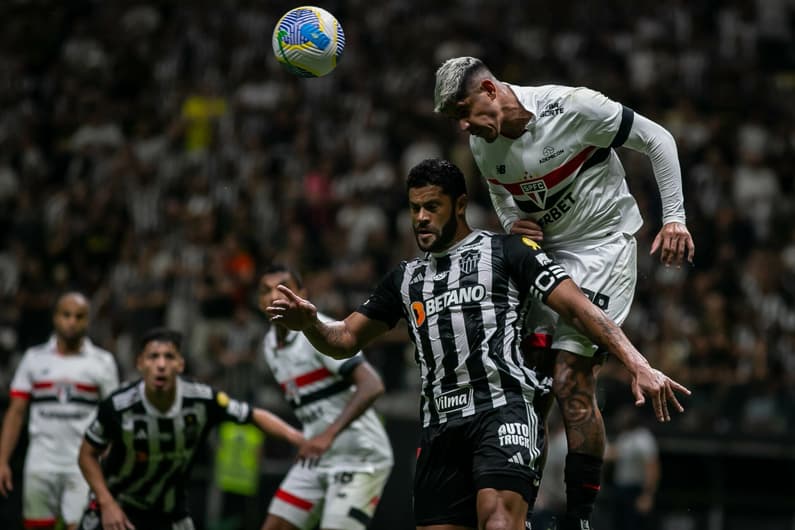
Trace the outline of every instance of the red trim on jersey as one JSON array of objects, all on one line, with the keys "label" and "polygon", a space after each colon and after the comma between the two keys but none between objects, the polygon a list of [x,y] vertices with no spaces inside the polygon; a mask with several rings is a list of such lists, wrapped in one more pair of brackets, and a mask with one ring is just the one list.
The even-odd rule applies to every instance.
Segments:
[{"label": "red trim on jersey", "polygon": [[[91,392],[95,393],[99,391],[99,387],[96,385],[88,383],[81,383],[75,382],[70,384],[77,390],[85,392]],[[50,381],[39,381],[33,383],[33,390],[40,390],[52,388],[56,385],[56,382]]]},{"label": "red trim on jersey", "polygon": [[582,487],[589,489],[595,490],[596,491],[600,491],[601,488],[599,484],[592,484],[584,483],[583,482]]},{"label": "red trim on jersey", "polygon": [[[296,386],[299,387],[305,386],[322,380],[332,375],[332,373],[327,368],[323,367],[318,369],[317,369],[298,376],[293,380]],[[281,383],[281,387],[285,389],[288,383]]]},{"label": "red trim on jersey", "polygon": [[56,518],[49,518],[47,519],[24,519],[23,524],[24,528],[37,528],[50,527],[55,526],[56,522]]},{"label": "red trim on jersey", "polygon": [[11,389],[9,394],[13,399],[14,397],[19,398],[26,399],[30,399],[32,393],[28,392],[19,390]]},{"label": "red trim on jersey", "polygon": [[513,183],[503,183],[496,179],[487,179],[490,183],[502,186],[513,195],[523,196],[525,193],[522,189],[521,184],[543,180],[547,189],[550,190],[572,174],[582,165],[596,148],[595,146],[589,146],[574,157],[562,165],[547,174],[540,177],[536,177]]},{"label": "red trim on jersey", "polygon": [[313,507],[313,503],[304,499],[302,499],[291,494],[282,489],[278,489],[276,493],[275,492],[275,497],[296,507],[303,510],[309,510]]},{"label": "red trim on jersey", "polygon": [[74,383],[74,387],[78,390],[86,392],[98,392],[99,388],[97,385],[88,384],[82,383]]}]

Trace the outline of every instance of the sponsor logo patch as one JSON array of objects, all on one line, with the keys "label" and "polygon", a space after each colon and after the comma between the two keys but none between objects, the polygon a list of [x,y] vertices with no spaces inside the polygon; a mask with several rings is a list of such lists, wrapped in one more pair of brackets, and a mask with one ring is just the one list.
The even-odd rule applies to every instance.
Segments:
[{"label": "sponsor logo patch", "polygon": [[467,386],[443,393],[436,397],[435,400],[436,407],[439,412],[449,412],[462,409],[468,406],[472,400],[472,388]]}]

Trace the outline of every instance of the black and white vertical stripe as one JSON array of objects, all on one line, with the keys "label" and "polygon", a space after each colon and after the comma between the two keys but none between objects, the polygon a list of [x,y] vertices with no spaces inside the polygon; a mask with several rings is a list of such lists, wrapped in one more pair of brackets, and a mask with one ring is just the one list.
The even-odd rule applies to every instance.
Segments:
[{"label": "black and white vertical stripe", "polygon": [[[529,300],[528,293],[520,293],[514,281],[505,273],[506,265],[503,261],[503,239],[486,232],[476,232],[446,255],[407,262],[401,284],[401,293],[405,307],[411,307],[412,303],[421,300],[427,309],[427,300],[447,297],[451,292],[481,287],[486,296],[480,300],[449,304],[442,310],[426,316],[421,325],[411,319],[410,332],[417,347],[416,357],[421,377],[421,415],[424,426],[442,423],[501,406],[512,400],[531,400],[537,382],[533,372],[524,367],[519,350],[521,337],[520,328]],[[442,394],[470,386],[472,398],[465,407],[447,412],[437,410],[435,399]]]},{"label": "black and white vertical stripe", "polygon": [[151,513],[173,514],[186,513],[186,481],[197,451],[201,449],[208,431],[220,419],[209,409],[217,407],[211,388],[205,385],[183,381],[181,391],[181,406],[167,415],[153,415],[144,402],[138,385],[132,386],[113,396],[112,424],[118,429],[114,436],[94,424],[86,433],[87,439],[101,446],[111,441],[109,453],[103,461],[103,470],[110,490],[123,506],[129,506]]}]

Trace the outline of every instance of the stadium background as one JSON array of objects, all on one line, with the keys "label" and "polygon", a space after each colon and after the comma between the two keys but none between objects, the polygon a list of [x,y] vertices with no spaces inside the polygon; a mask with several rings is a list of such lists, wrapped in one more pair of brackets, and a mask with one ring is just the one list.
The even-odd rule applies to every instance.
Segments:
[{"label": "stadium background", "polygon": [[[270,36],[277,17],[296,4],[281,1],[131,2],[8,0],[0,8],[0,387],[6,390],[23,349],[48,337],[53,296],[67,287],[85,290],[93,301],[92,339],[117,354],[123,377],[133,377],[134,341],[146,327],[164,322],[188,333],[188,371],[239,396],[289,415],[254,351],[265,324],[252,302],[257,268],[275,259],[303,270],[313,300],[330,315],[347,315],[391,265],[416,252],[405,215],[402,179],[410,165],[430,155],[451,158],[468,174],[474,206],[469,213],[474,226],[499,229],[461,133],[432,113],[433,72],[443,59],[462,54],[481,56],[501,79],[519,84],[555,83],[591,86],[665,125],[676,137],[682,166],[689,227],[698,246],[694,268],[664,269],[646,253],[659,225],[659,200],[648,160],[629,151],[622,152],[630,184],[647,222],[639,235],[639,285],[627,332],[651,362],[694,390],[685,415],[655,429],[664,464],[656,517],[660,530],[795,529],[795,245],[793,157],[795,153],[795,4],[788,0],[639,3],[626,0],[574,2],[360,0],[319,3],[342,21],[348,42],[341,64],[330,77],[307,80],[287,76],[270,56]],[[416,371],[399,331],[366,352],[389,386],[378,406],[394,439],[397,463],[373,528],[411,528],[410,483],[416,428]],[[194,512],[201,527],[238,505],[256,525],[290,457],[284,447],[267,442],[259,498],[245,500],[219,497],[212,486],[212,451],[195,472]],[[600,401],[607,420],[630,397],[624,372],[611,361],[601,379]],[[0,527],[11,528],[19,521],[19,487],[12,498],[0,501]],[[24,441],[15,453],[14,470],[21,470]]]}]

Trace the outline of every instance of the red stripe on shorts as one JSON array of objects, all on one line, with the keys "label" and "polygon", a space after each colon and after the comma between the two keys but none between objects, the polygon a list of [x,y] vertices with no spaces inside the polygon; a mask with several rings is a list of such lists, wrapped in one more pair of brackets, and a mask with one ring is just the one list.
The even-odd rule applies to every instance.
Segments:
[{"label": "red stripe on shorts", "polygon": [[534,333],[529,335],[525,339],[526,345],[530,347],[543,348],[547,348],[551,347],[552,340],[552,336],[548,334],[540,333]]},{"label": "red stripe on shorts", "polygon": [[56,518],[50,518],[48,519],[24,519],[23,524],[24,528],[39,528],[46,527],[55,526],[56,522]]},{"label": "red stripe on shorts", "polygon": [[10,392],[10,397],[15,397],[25,399],[29,399],[32,395],[28,392],[17,390],[12,389]]},{"label": "red stripe on shorts", "polygon": [[275,497],[281,500],[299,508],[303,510],[309,510],[313,507],[313,503],[295,496],[289,493],[282,489],[276,491]]}]

